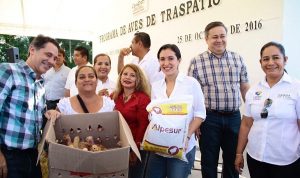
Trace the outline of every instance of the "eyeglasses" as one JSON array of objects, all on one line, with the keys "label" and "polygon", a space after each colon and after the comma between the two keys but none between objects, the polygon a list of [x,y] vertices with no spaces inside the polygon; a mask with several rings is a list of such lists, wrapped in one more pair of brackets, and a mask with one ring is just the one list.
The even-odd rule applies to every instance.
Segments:
[{"label": "eyeglasses", "polygon": [[264,119],[268,117],[268,110],[267,109],[271,106],[273,101],[271,101],[273,100],[269,98],[265,100],[263,109],[262,110],[260,114],[262,119]]}]

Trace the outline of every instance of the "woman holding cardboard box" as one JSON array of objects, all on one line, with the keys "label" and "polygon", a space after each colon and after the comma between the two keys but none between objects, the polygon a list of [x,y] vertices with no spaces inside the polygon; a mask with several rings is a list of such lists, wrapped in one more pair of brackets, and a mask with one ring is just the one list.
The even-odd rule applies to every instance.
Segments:
[{"label": "woman holding cardboard box", "polygon": [[113,111],[114,105],[114,103],[109,97],[97,95],[96,93],[97,81],[97,76],[96,72],[94,68],[90,66],[82,66],[76,71],[75,76],[75,82],[78,89],[78,95],[67,98],[65,98],[61,99],[57,105],[57,110],[58,110],[63,114],[68,114],[89,113],[106,112]]},{"label": "woman holding cardboard box", "polygon": [[[117,83],[116,90],[113,95],[113,98],[116,104],[115,109],[119,111],[123,116],[127,122],[131,130],[134,139],[138,147],[139,148],[143,138],[144,134],[149,122],[148,119],[148,112],[146,111],[146,107],[150,101],[150,89],[148,85],[147,81],[142,71],[137,65],[133,64],[128,64],[123,67],[120,73]],[[140,151],[141,153],[142,162],[138,162],[137,158],[133,152],[130,155],[130,159],[129,178],[143,178],[147,160],[147,155],[145,151]]]}]

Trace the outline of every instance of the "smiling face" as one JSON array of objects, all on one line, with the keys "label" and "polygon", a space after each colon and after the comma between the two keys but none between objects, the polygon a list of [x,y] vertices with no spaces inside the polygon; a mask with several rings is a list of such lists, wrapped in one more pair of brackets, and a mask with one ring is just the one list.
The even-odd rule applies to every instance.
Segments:
[{"label": "smiling face", "polygon": [[178,68],[180,61],[181,60],[177,58],[174,51],[173,52],[170,48],[166,48],[168,49],[161,50],[159,56],[159,60],[160,68],[165,75],[166,77],[171,76],[175,76],[179,73]]},{"label": "smiling face", "polygon": [[95,71],[90,67],[89,66],[85,66],[78,69],[79,70],[77,75],[76,78],[76,85],[80,94],[81,92],[85,91],[89,91],[94,92],[96,91],[97,83],[97,79]]},{"label": "smiling face", "polygon": [[107,80],[109,72],[110,72],[111,68],[111,66],[109,58],[106,56],[100,56],[95,59],[96,60],[95,63],[94,67],[97,73],[98,78],[101,80],[103,79],[104,81]]},{"label": "smiling face", "polygon": [[58,55],[58,57],[55,63],[55,66],[58,67],[62,66],[64,64],[65,58],[62,53],[59,52]]},{"label": "smiling face", "polygon": [[124,89],[135,89],[136,84],[137,80],[137,77],[135,72],[132,68],[128,67],[127,67],[123,70],[123,74],[122,72],[120,80],[122,86],[123,86]]},{"label": "smiling face", "polygon": [[42,48],[38,49],[33,46],[30,46],[29,51],[30,55],[29,53],[28,65],[34,70],[37,75],[38,78],[43,74],[47,72],[51,67],[53,67],[56,60],[58,56],[58,49],[53,43],[49,42],[45,44],[44,48]]},{"label": "smiling face", "polygon": [[224,52],[226,48],[227,42],[227,34],[225,28],[222,26],[217,26],[213,28],[212,28],[208,31],[208,35],[206,38],[206,42],[208,46],[208,49],[212,52],[218,56],[222,55]]},{"label": "smiling face", "polygon": [[80,66],[82,66],[86,64],[87,62],[87,56],[82,56],[81,52],[76,50],[74,50],[74,55],[73,53],[74,57],[73,55],[75,65]]},{"label": "smiling face", "polygon": [[287,57],[283,55],[279,49],[275,46],[271,46],[267,47],[263,50],[262,55],[260,61],[262,70],[265,72],[267,79],[269,78],[276,79],[280,79],[282,76],[284,72],[284,68],[286,64],[287,60]]}]

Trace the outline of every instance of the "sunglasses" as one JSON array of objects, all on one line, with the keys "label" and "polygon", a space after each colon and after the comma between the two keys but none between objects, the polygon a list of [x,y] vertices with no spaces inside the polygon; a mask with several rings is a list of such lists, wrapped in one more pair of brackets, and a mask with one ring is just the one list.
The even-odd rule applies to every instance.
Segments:
[{"label": "sunglasses", "polygon": [[262,119],[263,118],[264,119],[268,117],[268,109],[272,104],[273,100],[272,102],[272,99],[269,98],[265,100],[263,109],[262,110],[260,114]]}]

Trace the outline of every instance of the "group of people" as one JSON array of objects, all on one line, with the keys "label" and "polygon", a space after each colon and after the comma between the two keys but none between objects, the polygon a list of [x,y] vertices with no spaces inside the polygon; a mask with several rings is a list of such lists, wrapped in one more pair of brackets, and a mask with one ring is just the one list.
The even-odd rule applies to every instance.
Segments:
[{"label": "group of people", "polygon": [[[54,39],[41,35],[37,36],[30,44],[28,59],[24,62],[12,64],[4,63],[0,65],[0,143],[1,147],[0,156],[0,177],[19,178],[24,177],[41,177],[40,165],[35,165],[37,157],[37,145],[39,141],[44,114],[47,119],[56,119],[61,114],[94,113],[117,110],[123,115],[129,126],[136,144],[139,148],[149,122],[146,107],[153,99],[175,98],[180,96],[189,95],[193,96],[192,118],[189,118],[186,152],[187,162],[174,158],[151,152],[140,150],[142,160],[140,162],[134,153],[130,153],[129,178],[187,178],[194,163],[197,141],[198,140],[201,153],[201,160],[202,178],[217,178],[217,171],[220,148],[222,149],[222,178],[237,178],[242,171],[244,164],[243,153],[247,144],[247,161],[251,178],[283,178],[300,178],[300,82],[288,75],[284,68],[288,59],[281,44],[274,42],[269,42],[262,47],[259,62],[266,76],[257,85],[250,87],[247,69],[243,59],[239,54],[226,49],[227,41],[227,27],[221,22],[216,21],[208,24],[205,29],[205,39],[209,49],[191,60],[187,75],[179,72],[179,65],[182,59],[180,49],[174,44],[166,44],[160,47],[156,56],[150,51],[151,41],[148,33],[140,32],[135,33],[129,48],[121,48],[118,60],[118,70],[119,74],[116,84],[108,78],[111,67],[111,58],[105,54],[96,55],[94,59],[94,66],[88,62],[88,51],[83,47],[77,47],[74,51],[74,59],[76,67],[70,69],[63,64],[65,54]],[[131,53],[138,58],[124,66],[124,57]],[[242,118],[239,110],[242,99],[245,103],[245,111]]]}]

